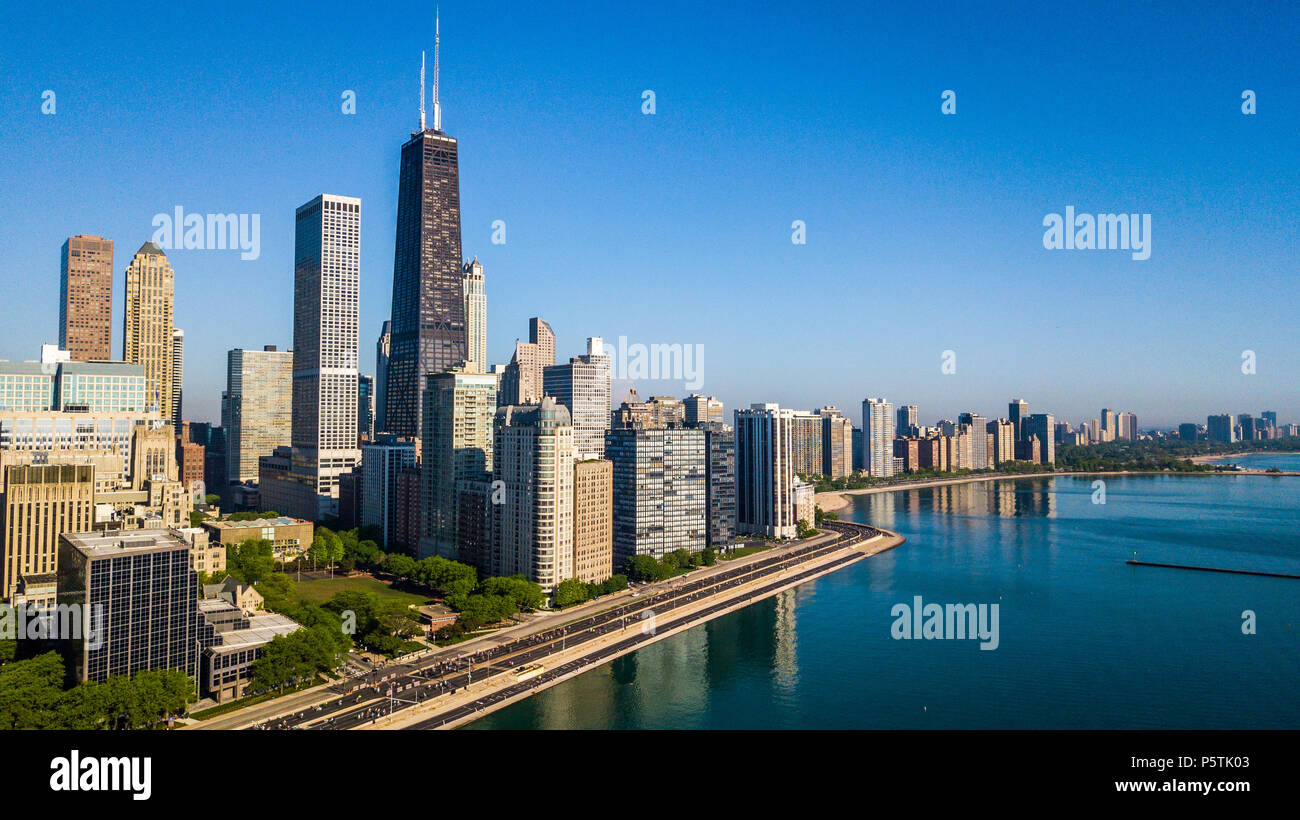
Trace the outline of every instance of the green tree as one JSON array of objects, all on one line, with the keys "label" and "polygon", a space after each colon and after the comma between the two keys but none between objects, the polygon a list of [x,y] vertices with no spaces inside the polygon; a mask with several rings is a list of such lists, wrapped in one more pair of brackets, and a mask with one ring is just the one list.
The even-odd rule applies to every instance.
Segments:
[{"label": "green tree", "polygon": [[554,595],[554,602],[556,607],[561,609],[583,603],[590,599],[588,584],[576,578],[571,578],[560,582],[557,586]]}]

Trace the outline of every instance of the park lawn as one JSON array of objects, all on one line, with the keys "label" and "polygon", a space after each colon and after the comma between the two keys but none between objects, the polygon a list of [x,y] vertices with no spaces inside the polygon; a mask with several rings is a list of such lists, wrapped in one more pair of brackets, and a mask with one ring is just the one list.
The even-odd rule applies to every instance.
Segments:
[{"label": "park lawn", "polygon": [[299,600],[306,603],[323,604],[339,592],[346,591],[359,591],[373,593],[382,601],[399,601],[406,604],[421,605],[428,603],[431,599],[425,596],[394,589],[384,582],[367,576],[354,576],[328,579],[299,581],[295,586],[295,593]]}]

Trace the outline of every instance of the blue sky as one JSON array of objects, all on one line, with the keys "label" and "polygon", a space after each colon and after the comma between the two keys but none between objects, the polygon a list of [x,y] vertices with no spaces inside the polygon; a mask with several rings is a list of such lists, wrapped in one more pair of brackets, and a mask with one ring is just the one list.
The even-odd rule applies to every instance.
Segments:
[{"label": "blue sky", "polygon": [[[1001,416],[1013,395],[1075,423],[1107,407],[1136,412],[1142,425],[1202,420],[1208,412],[1278,411],[1282,421],[1300,421],[1297,232],[1300,179],[1300,14],[1292,4],[971,4],[965,9],[910,2],[890,10],[847,4],[442,3],[443,126],[460,141],[464,253],[485,263],[490,360],[504,362],[533,314],[552,322],[562,360],[581,351],[586,337],[704,345],[704,391],[735,407],[759,400],[806,408],[835,403],[856,419],[866,395],[919,405],[925,423],[966,410]],[[0,43],[0,358],[28,360],[57,335],[58,249],[69,234],[100,234],[116,241],[113,355],[121,355],[122,274],[158,212],[261,213],[261,257],[247,262],[231,251],[174,251],[177,325],[186,331],[186,417],[216,420],[228,348],[291,344],[293,210],[322,191],[362,198],[361,365],[372,373],[374,340],[390,306],[399,148],[417,124],[419,51],[433,49],[433,4],[319,4],[306,11],[270,11],[257,4],[135,4],[129,13],[51,3],[12,9]],[[1071,204],[1080,212],[1151,213],[1152,258],[1135,262],[1126,251],[1044,250],[1042,218]],[[641,394],[686,394],[681,381],[639,383]],[[943,90],[957,92],[957,115],[940,114]],[[1241,114],[1242,90],[1256,91],[1258,114]],[[1241,374],[1242,350],[1256,351],[1257,373]],[[792,221],[807,223],[807,244],[791,244]],[[642,90],[655,90],[656,114],[641,114]],[[357,92],[357,114],[341,113],[343,91]],[[507,223],[505,245],[490,243],[494,219]],[[956,374],[940,373],[942,351],[956,352]],[[43,90],[56,91],[56,114],[41,114]]]}]

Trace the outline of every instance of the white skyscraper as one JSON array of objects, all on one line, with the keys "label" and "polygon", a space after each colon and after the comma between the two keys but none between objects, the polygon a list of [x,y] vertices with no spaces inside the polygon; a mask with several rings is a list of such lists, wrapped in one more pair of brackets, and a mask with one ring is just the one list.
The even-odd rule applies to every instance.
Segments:
[{"label": "white skyscraper", "polygon": [[568,364],[554,365],[544,368],[543,383],[543,395],[552,396],[569,410],[572,422],[575,454],[578,459],[603,458],[605,451],[605,434],[610,429],[611,411],[611,358],[604,353],[603,341],[599,336],[587,339],[587,353],[571,359]]},{"label": "white skyscraper", "polygon": [[297,209],[295,239],[292,459],[287,480],[295,485],[273,495],[278,512],[312,520],[337,514],[338,476],[356,467],[361,455],[357,445],[359,318],[360,199],[322,194]]},{"label": "white skyscraper", "polygon": [[463,291],[467,341],[467,356],[464,372],[474,374],[486,373],[486,305],[485,282],[482,264],[476,259],[464,265]]},{"label": "white skyscraper", "polygon": [[893,454],[893,440],[895,436],[895,417],[892,404],[883,398],[868,398],[863,401],[863,463],[870,475],[876,477],[890,477],[894,475]]}]

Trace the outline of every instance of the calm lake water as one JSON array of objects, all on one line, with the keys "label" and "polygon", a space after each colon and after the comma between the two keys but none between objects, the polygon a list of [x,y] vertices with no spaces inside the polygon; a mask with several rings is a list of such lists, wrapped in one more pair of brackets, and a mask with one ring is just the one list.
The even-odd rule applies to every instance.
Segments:
[{"label": "calm lake water", "polygon": [[1208,460],[1213,464],[1235,464],[1245,469],[1252,469],[1265,470],[1273,468],[1284,471],[1295,471],[1300,470],[1300,454],[1280,453],[1249,453],[1240,455],[1219,457]]},{"label": "calm lake water", "polygon": [[[473,729],[599,728],[1300,728],[1300,580],[1127,566],[1128,559],[1300,574],[1300,478],[1251,476],[1137,476],[1106,479],[1104,504],[1097,504],[1092,477],[1025,478],[857,497],[840,515],[897,530],[909,538],[903,546],[618,659],[468,726]],[[891,608],[918,595],[927,603],[999,604],[999,648],[983,652],[975,640],[894,640]],[[1256,635],[1242,634],[1244,610],[1254,611]]]}]

